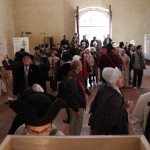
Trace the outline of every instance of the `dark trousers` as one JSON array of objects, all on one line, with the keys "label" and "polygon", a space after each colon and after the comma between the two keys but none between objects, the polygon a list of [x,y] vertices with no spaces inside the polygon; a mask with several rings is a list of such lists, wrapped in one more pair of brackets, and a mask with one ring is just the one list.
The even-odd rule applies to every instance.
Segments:
[{"label": "dark trousers", "polygon": [[58,89],[57,88],[57,81],[55,77],[50,77],[50,87],[54,90]]},{"label": "dark trousers", "polygon": [[132,80],[131,73],[132,69],[129,68],[129,81]]},{"label": "dark trousers", "polygon": [[142,82],[143,73],[143,69],[134,69],[133,82],[133,87],[136,87],[137,85],[138,82],[138,87],[140,87]]}]

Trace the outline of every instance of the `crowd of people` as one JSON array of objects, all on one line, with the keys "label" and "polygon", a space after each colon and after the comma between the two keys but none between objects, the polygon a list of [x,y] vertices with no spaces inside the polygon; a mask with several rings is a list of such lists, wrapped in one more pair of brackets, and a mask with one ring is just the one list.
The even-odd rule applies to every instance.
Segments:
[{"label": "crowd of people", "polygon": [[[80,42],[77,34],[75,34],[70,42],[65,34],[59,44],[54,45],[52,49],[50,49],[48,44],[44,45],[39,45],[34,48],[36,54],[32,55],[26,52],[22,49],[18,52],[16,52],[14,60],[7,56],[2,62],[3,66],[0,68],[1,80],[6,82],[6,88],[8,95],[12,99],[5,103],[10,105],[10,107],[15,111],[17,115],[14,120],[11,128],[8,134],[35,135],[65,135],[58,130],[52,122],[61,108],[66,108],[67,118],[63,121],[66,123],[70,123],[70,135],[80,135],[83,122],[84,111],[86,108],[88,96],[91,94],[88,89],[101,81],[102,82],[92,103],[90,109],[89,125],[91,128],[91,135],[125,135],[129,134],[128,125],[128,119],[127,110],[129,106],[119,88],[128,88],[129,84],[132,84],[134,91],[138,88],[143,88],[142,83],[143,71],[146,67],[145,61],[141,45],[135,45],[122,42],[117,43],[111,39],[109,34],[102,42],[95,37],[89,42],[85,34]],[[49,86],[54,91],[58,91],[58,95],[56,98],[48,93],[46,82],[49,82]],[[135,109],[133,116],[133,124],[137,129],[136,120],[138,111],[142,106],[141,105]],[[144,123],[144,128],[146,128],[146,123]],[[18,100],[11,101],[16,98]],[[146,119],[149,118],[147,114]],[[138,116],[142,117],[142,114]],[[135,128],[134,131],[138,131]]]}]

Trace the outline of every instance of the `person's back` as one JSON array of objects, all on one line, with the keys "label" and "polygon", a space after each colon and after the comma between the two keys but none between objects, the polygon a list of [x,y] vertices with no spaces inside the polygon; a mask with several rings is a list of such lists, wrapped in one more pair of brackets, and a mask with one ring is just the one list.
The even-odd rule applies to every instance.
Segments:
[{"label": "person's back", "polygon": [[110,67],[115,68],[116,67],[120,68],[120,62],[119,57],[112,52],[105,52],[107,53],[102,54],[99,60],[98,66],[99,66],[102,71],[105,67]]},{"label": "person's back", "polygon": [[95,135],[123,135],[128,134],[128,116],[126,108],[126,104],[124,98],[119,89],[121,86],[122,88],[122,82],[121,73],[117,67],[115,69],[110,67],[104,68],[102,75],[106,82],[101,85],[91,105],[90,111],[89,112],[90,114],[89,125],[91,128],[92,134]]},{"label": "person's back", "polygon": [[101,57],[100,57],[98,65],[101,70],[101,71],[106,67],[110,67],[115,68],[116,67],[120,68],[120,61],[118,55],[117,55],[112,52],[113,46],[112,48],[112,44],[108,44],[107,46],[107,50],[106,53],[101,54]]},{"label": "person's back", "polygon": [[126,107],[125,104],[123,96],[118,93],[115,89],[113,89],[111,85],[107,83],[104,83],[99,89],[91,107],[90,111],[91,115],[91,120],[94,119],[94,122],[91,121],[92,133],[92,134],[97,135],[115,135],[128,134],[128,130],[127,125],[128,122],[126,117],[127,117]]}]

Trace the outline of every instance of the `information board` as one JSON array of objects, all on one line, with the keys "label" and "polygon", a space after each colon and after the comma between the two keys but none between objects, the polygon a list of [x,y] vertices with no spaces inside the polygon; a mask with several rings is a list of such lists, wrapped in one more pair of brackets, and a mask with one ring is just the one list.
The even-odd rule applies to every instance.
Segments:
[{"label": "information board", "polygon": [[17,37],[13,38],[14,54],[19,51],[20,51],[21,48],[24,48],[26,52],[29,52],[29,38],[27,37]]}]

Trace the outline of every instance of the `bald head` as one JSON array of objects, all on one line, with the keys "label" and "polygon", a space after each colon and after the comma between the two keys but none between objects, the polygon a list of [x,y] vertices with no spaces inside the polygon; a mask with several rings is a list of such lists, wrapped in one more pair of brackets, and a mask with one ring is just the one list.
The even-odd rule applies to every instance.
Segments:
[{"label": "bald head", "polygon": [[78,72],[82,71],[82,64],[80,60],[72,60],[70,64],[71,69],[74,70]]}]

